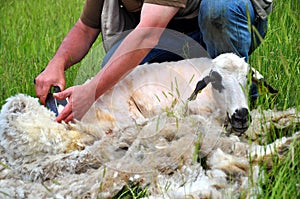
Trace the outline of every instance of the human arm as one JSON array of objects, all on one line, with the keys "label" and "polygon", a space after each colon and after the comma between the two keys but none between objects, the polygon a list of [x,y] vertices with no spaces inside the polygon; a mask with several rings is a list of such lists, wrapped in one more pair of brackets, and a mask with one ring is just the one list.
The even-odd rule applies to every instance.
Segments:
[{"label": "human arm", "polygon": [[66,83],[65,81],[64,70],[75,64],[81,60],[87,53],[97,37],[100,33],[100,29],[95,29],[90,27],[86,25],[79,19],[63,40],[55,55],[50,61],[44,71],[39,74],[35,79],[35,84],[36,94],[38,98],[40,98],[41,103],[45,105],[45,101],[48,93],[51,86],[59,86],[63,91]]},{"label": "human arm", "polygon": [[[170,21],[178,11],[179,8],[146,3],[144,2],[141,13],[141,19],[138,25],[124,40],[109,61],[99,73],[88,83],[80,86],[72,87],[63,92],[54,95],[59,99],[61,99],[69,97],[69,103],[66,107],[56,119],[59,122],[63,120],[67,122],[72,120],[75,118],[80,120],[95,100],[118,82],[122,78],[138,65],[141,61],[158,42],[162,33]],[[83,95],[82,91],[85,91]]]}]

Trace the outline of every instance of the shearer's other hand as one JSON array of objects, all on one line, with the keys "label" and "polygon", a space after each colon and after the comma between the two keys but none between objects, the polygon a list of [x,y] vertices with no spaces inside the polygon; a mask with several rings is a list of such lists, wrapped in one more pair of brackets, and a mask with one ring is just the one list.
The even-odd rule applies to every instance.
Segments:
[{"label": "shearer's other hand", "polygon": [[82,119],[82,118],[90,108],[91,107],[95,100],[95,90],[87,84],[84,85],[80,85],[71,87],[61,92],[53,94],[55,98],[60,100],[68,98],[68,103],[60,114],[57,116],[56,121],[59,122],[64,121],[67,123],[71,121],[78,120]]},{"label": "shearer's other hand", "polygon": [[46,103],[46,98],[48,94],[50,89],[52,86],[56,86],[60,87],[61,90],[64,90],[66,84],[65,79],[64,70],[61,66],[60,68],[62,69],[57,69],[60,67],[50,67],[53,66],[49,64],[47,68],[40,73],[35,79],[34,81],[35,85],[36,95],[40,100],[40,101],[44,106]]}]

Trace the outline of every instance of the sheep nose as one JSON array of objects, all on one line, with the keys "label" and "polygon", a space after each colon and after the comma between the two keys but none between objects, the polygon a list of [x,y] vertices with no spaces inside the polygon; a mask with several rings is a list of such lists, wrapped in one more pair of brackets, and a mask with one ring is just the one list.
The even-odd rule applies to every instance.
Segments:
[{"label": "sheep nose", "polygon": [[234,113],[233,114],[230,119],[229,119],[233,129],[238,133],[241,135],[242,134],[247,130],[251,122],[251,117],[248,109],[246,108],[242,108],[240,109],[236,109]]}]

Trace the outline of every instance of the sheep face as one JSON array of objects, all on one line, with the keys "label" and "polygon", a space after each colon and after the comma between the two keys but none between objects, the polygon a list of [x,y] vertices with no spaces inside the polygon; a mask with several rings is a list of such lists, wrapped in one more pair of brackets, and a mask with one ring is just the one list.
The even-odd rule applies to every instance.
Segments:
[{"label": "sheep face", "polygon": [[235,131],[239,133],[244,133],[248,128],[251,121],[249,108],[248,105],[248,97],[246,93],[247,77],[250,68],[243,58],[241,58],[233,54],[224,54],[213,60],[213,66],[212,70],[210,74],[211,82],[213,89],[213,94],[216,100],[220,106],[224,106],[219,110],[224,110],[227,112],[223,114],[225,114],[233,129]]},{"label": "sheep face", "polygon": [[204,88],[210,83],[212,88],[212,94],[216,103],[217,107],[221,112],[221,115],[228,120],[234,130],[239,133],[244,133],[248,129],[251,119],[249,114],[250,112],[248,106],[248,98],[246,94],[247,76],[250,67],[244,60],[236,55],[229,53],[218,56],[218,57],[213,60],[213,65],[211,70],[208,76],[204,77],[201,81],[198,82],[195,90],[190,98],[190,99],[194,99],[198,92]]}]

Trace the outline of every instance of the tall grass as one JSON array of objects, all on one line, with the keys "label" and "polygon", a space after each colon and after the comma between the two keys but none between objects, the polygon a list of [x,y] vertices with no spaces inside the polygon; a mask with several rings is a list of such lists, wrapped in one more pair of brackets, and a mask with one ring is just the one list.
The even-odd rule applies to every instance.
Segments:
[{"label": "tall grass", "polygon": [[[300,111],[300,34],[300,4],[298,0],[279,1],[275,0],[273,12],[269,18],[269,26],[268,33],[263,44],[258,48],[250,58],[250,64],[261,72],[271,84],[280,91],[276,96],[271,96],[267,94],[262,95],[259,100],[258,105],[265,109],[271,108],[282,109],[286,109],[290,107],[295,107]],[[290,152],[285,155],[284,159],[280,159],[276,157],[272,157],[273,166],[270,171],[267,165],[263,165],[262,169],[264,176],[261,181],[262,192],[258,198],[300,198],[300,144],[296,142],[291,145]],[[277,138],[300,130],[296,126],[288,132],[279,132],[271,131],[268,135],[269,141],[273,141]]]},{"label": "tall grass", "polygon": [[272,14],[269,18],[269,26],[267,35],[264,42],[250,57],[250,64],[261,72],[279,91],[279,93],[275,99],[266,95],[261,98],[260,104],[265,108],[271,108],[286,109],[293,106],[299,107],[300,97],[299,93],[300,89],[299,79],[300,69],[300,18],[300,3],[296,0],[280,1],[276,0],[274,4],[274,8]]},{"label": "tall grass", "polygon": [[[33,81],[34,77],[45,67],[55,52],[63,38],[79,17],[85,0],[0,0],[0,98],[0,105],[4,104],[6,98],[19,93],[26,93],[35,97]],[[262,73],[270,84],[279,90],[279,94],[275,96],[271,96],[267,94],[262,94],[257,104],[264,109],[272,108],[285,109],[292,107],[296,107],[300,110],[300,67],[300,5],[299,0],[280,1],[276,0],[273,12],[269,18],[269,26],[268,33],[264,42],[250,57],[250,64]],[[262,167],[264,171],[264,177],[261,183],[263,189],[260,198],[294,198],[299,197],[300,172],[299,167],[300,148],[299,143],[294,143],[292,153],[288,154],[286,159],[282,160],[276,158],[272,159],[274,164],[272,170],[268,170],[267,166]],[[67,82],[67,86],[71,86],[78,70],[79,64],[66,73]],[[281,136],[278,132],[270,132],[269,136],[271,141]],[[292,131],[300,130],[295,127]]]}]

